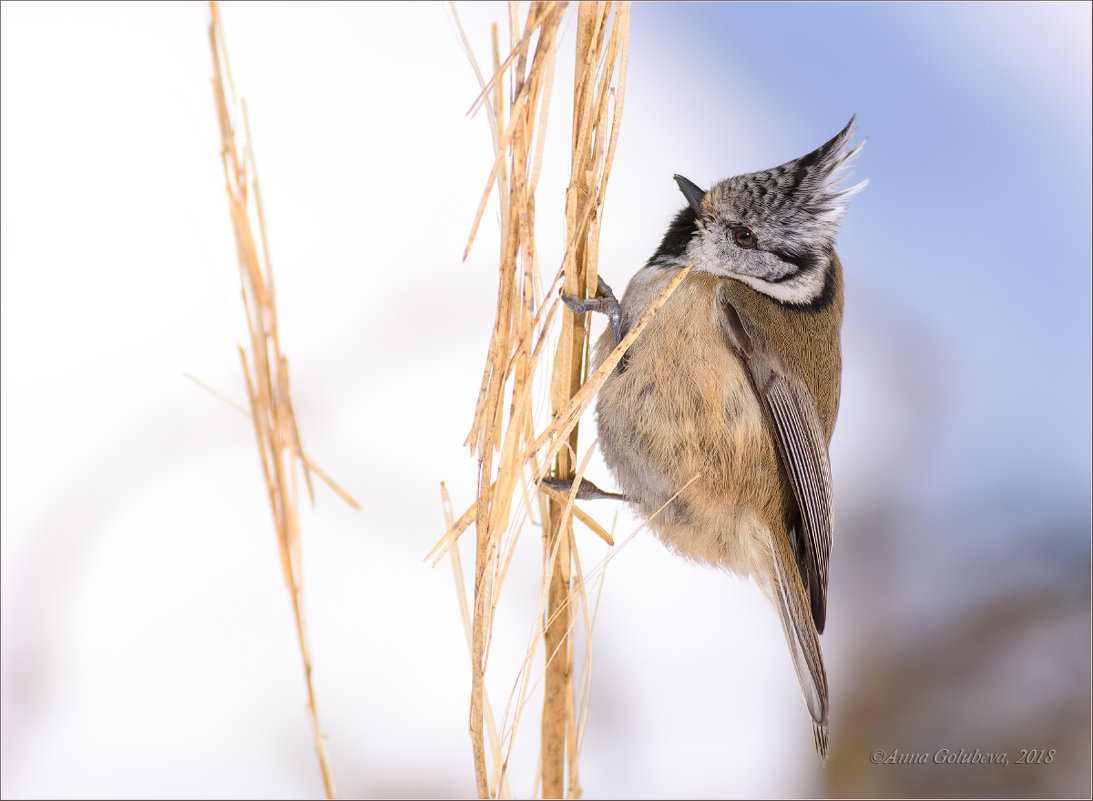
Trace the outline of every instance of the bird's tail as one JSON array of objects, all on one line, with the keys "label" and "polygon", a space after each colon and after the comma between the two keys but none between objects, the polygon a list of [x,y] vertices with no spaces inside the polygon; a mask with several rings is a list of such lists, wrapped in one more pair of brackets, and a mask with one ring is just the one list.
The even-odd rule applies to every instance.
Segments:
[{"label": "bird's tail", "polygon": [[813,731],[814,745],[822,763],[826,764],[828,751],[828,729],[827,724],[820,724],[813,722]]},{"label": "bird's tail", "polygon": [[776,575],[776,583],[773,594],[789,649],[805,702],[812,717],[814,742],[821,761],[826,762],[828,743],[828,709],[829,705],[827,679],[817,634],[811,613],[810,601],[806,593],[788,540],[772,531],[771,536]]}]

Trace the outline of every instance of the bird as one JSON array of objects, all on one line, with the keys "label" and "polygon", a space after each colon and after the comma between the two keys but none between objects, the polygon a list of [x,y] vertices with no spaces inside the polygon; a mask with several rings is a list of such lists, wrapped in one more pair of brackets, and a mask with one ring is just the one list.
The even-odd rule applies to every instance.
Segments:
[{"label": "bird", "polygon": [[680,174],[673,177],[687,203],[675,216],[653,255],[631,279],[620,301],[601,278],[595,298],[582,299],[562,293],[562,299],[574,313],[605,312],[612,321],[593,350],[592,367],[601,364],[674,277],[690,265],[691,271],[646,326],[599,389],[595,415],[601,454],[623,493],[609,493],[583,479],[576,497],[623,499],[631,505],[663,543],[682,557],[752,578],[777,611],[812,725],[814,745],[822,762],[826,762],[830,705],[827,679],[818,637],[825,628],[830,555],[834,522],[829,448],[839,407],[842,362],[840,339],[844,302],[843,268],[833,245],[846,200],[868,182],[840,188],[865,140],[851,147],[856,132],[854,116],[838,134],[812,152],[773,168],[728,178],[704,190]]}]

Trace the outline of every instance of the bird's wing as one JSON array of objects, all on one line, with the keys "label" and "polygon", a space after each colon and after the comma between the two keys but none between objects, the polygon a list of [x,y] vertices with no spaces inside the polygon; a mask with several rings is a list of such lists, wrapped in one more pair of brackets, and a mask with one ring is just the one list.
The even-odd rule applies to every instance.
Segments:
[{"label": "bird's wing", "polygon": [[814,724],[814,741],[821,758],[826,759],[827,743],[828,693],[827,680],[817,635],[825,626],[829,558],[833,526],[831,477],[826,442],[816,406],[804,382],[786,370],[778,353],[758,335],[758,328],[743,319],[736,306],[722,293],[720,306],[722,326],[746,367],[757,397],[764,412],[796,502],[796,514],[786,521],[786,537],[779,531],[770,532],[776,579],[773,592],[799,683]]},{"label": "bird's wing", "polygon": [[808,598],[816,631],[822,633],[825,624],[829,558],[832,540],[833,522],[832,486],[828,451],[815,402],[803,380],[787,371],[779,355],[758,333],[757,328],[741,316],[740,310],[722,293],[721,304],[721,319],[726,332],[747,368],[756,394],[767,418],[782,463],[791,485],[797,507],[797,516],[787,522],[797,569]]}]

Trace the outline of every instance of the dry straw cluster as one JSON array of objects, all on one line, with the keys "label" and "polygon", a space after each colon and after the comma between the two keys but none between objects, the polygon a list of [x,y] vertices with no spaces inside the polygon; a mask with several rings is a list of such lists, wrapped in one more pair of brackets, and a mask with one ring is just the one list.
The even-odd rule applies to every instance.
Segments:
[{"label": "dry straw cluster", "polygon": [[[297,495],[297,465],[302,466],[309,495],[313,503],[312,470],[354,508],[360,507],[307,458],[301,444],[292,404],[287,360],[280,350],[274,286],[252,142],[243,99],[236,103],[218,4],[212,1],[209,34],[214,70],[213,89],[222,142],[221,153],[240,270],[241,290],[250,336],[250,349],[239,348],[259,454],[276,531],[284,578],[291,597],[305,676],[310,722],[327,798],[335,797],[333,778],[320,729],[315,702],[303,604],[301,550]],[[241,138],[232,120],[237,107],[242,115],[245,136]],[[260,253],[254,232],[256,226],[260,236]]]},{"label": "dry straw cluster", "polygon": [[[563,261],[544,293],[534,233],[535,203],[555,60],[566,3],[532,2],[521,25],[517,5],[509,4],[508,56],[502,59],[497,26],[493,25],[491,78],[484,79],[453,9],[452,13],[482,90],[470,111],[486,110],[496,155],[467,245],[468,252],[494,188],[499,200],[501,236],[497,309],[473,423],[467,442],[478,461],[478,500],[455,522],[445,493],[448,530],[429,557],[452,556],[472,656],[471,731],[476,781],[480,797],[509,796],[507,765],[522,711],[528,702],[538,639],[544,643],[543,704],[540,735],[540,769],[542,797],[580,797],[578,762],[587,709],[593,616],[573,532],[573,516],[611,545],[613,539],[567,495],[538,484],[546,476],[580,479],[594,444],[578,462],[578,420],[609,373],[688,271],[682,271],[603,363],[587,376],[588,324],[559,303],[555,288],[583,298],[596,294],[598,244],[603,203],[619,132],[626,74],[629,4],[605,2],[577,4],[571,174],[565,198],[566,246]],[[484,687],[496,611],[507,569],[528,516],[542,529],[543,569],[536,626],[499,731]],[[476,529],[473,604],[466,601],[456,539],[474,523]],[[536,420],[545,417],[535,406],[535,378],[549,369],[550,421],[537,433]],[[574,639],[579,621],[587,638],[580,693],[574,688]],[[542,358],[552,341],[555,345],[553,360]]]}]

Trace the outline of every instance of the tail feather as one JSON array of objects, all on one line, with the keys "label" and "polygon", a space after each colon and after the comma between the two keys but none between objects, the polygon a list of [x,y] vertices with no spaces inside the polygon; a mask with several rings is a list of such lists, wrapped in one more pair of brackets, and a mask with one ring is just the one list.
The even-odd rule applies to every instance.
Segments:
[{"label": "tail feather", "polygon": [[828,739],[827,729],[829,700],[826,673],[811,610],[810,602],[797,569],[796,562],[787,538],[772,530],[771,536],[776,574],[775,598],[785,636],[806,705],[813,720],[813,733],[816,749],[822,761],[826,762]]},{"label": "tail feather", "polygon": [[828,753],[828,728],[826,724],[820,724],[813,722],[813,735],[815,748],[820,758],[822,764],[826,764]]}]

